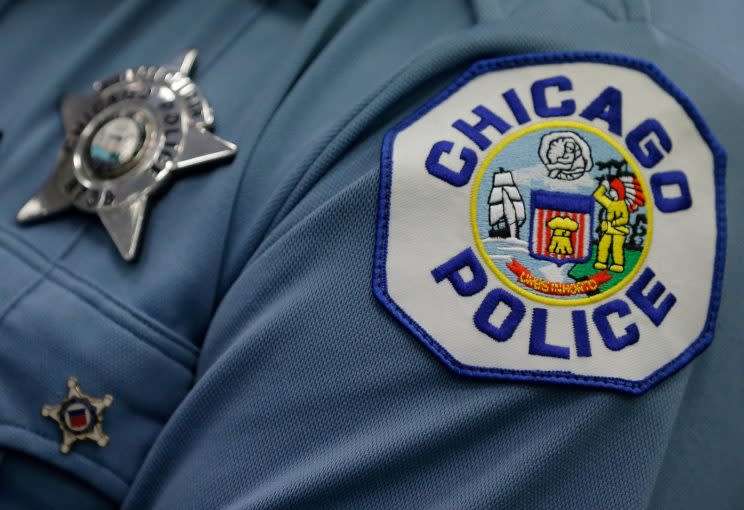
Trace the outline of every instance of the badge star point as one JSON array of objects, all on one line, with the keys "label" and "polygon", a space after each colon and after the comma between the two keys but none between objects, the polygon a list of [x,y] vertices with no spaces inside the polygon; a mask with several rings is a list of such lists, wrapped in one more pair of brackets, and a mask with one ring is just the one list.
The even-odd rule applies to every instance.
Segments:
[{"label": "badge star point", "polygon": [[186,76],[190,76],[194,70],[198,54],[197,50],[192,48],[180,54],[173,60],[169,66],[177,70],[182,74]]},{"label": "badge star point", "polygon": [[[83,392],[78,381],[75,377],[70,377],[67,382],[68,394],[66,398],[58,404],[44,405],[41,410],[42,416],[54,420],[59,427],[63,434],[60,449],[61,453],[66,454],[70,452],[73,445],[76,441],[90,440],[94,442],[100,447],[105,447],[109,442],[109,437],[103,432],[103,411],[113,404],[114,398],[107,394],[100,398],[91,397]],[[86,420],[90,420],[76,430],[69,422],[70,407],[77,404],[78,410],[82,408]]]},{"label": "badge star point", "polygon": [[26,224],[41,220],[54,215],[67,209],[72,206],[72,201],[68,196],[63,193],[60,181],[65,172],[61,164],[59,164],[53,175],[47,179],[39,192],[26,202],[16,215],[17,223]]},{"label": "badge star point", "polygon": [[117,206],[102,208],[97,213],[105,228],[112,239],[122,257],[127,261],[131,261],[136,257],[141,239],[145,216],[147,208],[148,196],[142,196],[128,203]]},{"label": "badge star point", "polygon": [[201,127],[192,125],[189,128],[183,143],[183,149],[176,162],[176,169],[184,169],[233,157],[237,151],[237,146],[218,137],[209,131]]}]

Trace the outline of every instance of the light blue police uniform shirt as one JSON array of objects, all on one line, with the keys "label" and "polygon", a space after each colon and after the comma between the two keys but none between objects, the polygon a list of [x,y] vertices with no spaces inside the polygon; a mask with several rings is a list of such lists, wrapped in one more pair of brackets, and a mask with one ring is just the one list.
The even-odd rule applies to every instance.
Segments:
[{"label": "light blue police uniform shirt", "polygon": [[[740,2],[667,1],[429,0],[322,1],[56,2],[0,2],[0,287],[0,509],[10,509],[461,508],[744,508],[744,469],[744,344],[741,338],[743,228],[741,223],[744,93]],[[728,154],[728,262],[716,335],[711,347],[692,364],[640,397],[593,389],[470,380],[448,371],[374,299],[371,287],[381,144],[385,131],[452,81],[476,59],[511,55],[596,49],[651,60],[689,95]],[[190,46],[201,51],[195,78],[215,110],[216,134],[240,146],[232,163],[178,180],[153,208],[137,262],[123,262],[96,217],[72,212],[29,228],[15,224],[15,214],[52,171],[63,136],[58,103],[65,93],[87,92],[92,82],[133,66],[165,63]],[[76,444],[69,455],[59,454],[59,428],[40,414],[41,405],[65,398],[65,381],[74,374],[90,395],[114,394],[115,403],[105,414],[104,427],[112,442],[103,449],[88,441]]]}]

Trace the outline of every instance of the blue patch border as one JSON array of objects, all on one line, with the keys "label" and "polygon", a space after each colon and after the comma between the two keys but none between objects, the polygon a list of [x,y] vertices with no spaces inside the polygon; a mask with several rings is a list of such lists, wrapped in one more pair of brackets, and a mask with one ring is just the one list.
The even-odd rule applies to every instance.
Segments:
[{"label": "blue patch border", "polygon": [[[514,381],[565,384],[602,388],[634,394],[642,394],[681,369],[709,346],[713,339],[715,324],[720,302],[726,245],[725,181],[726,154],[690,99],[654,64],[637,58],[602,52],[570,52],[572,53],[531,54],[502,58],[479,60],[454,82],[415,112],[393,127],[386,135],[382,145],[375,253],[372,287],[375,297],[447,366],[458,375]],[[562,371],[538,371],[503,369],[467,365],[458,361],[405,312],[391,297],[387,290],[386,266],[391,187],[392,159],[392,148],[397,135],[444,101],[474,78],[486,73],[529,66],[578,62],[601,63],[629,68],[645,73],[660,87],[676,99],[691,119],[714,155],[714,173],[717,234],[712,287],[706,322],[698,338],[676,358],[643,379],[637,381],[618,378],[579,375]]]},{"label": "blue patch border", "polygon": [[[590,260],[592,254],[591,249],[594,236],[594,220],[595,210],[594,206],[595,202],[592,196],[565,193],[561,192],[549,191],[543,189],[531,190],[530,213],[530,231],[528,244],[529,248],[530,256],[535,259],[548,261],[560,266],[567,263],[575,263],[579,264],[584,263]],[[589,214],[590,218],[589,225],[589,245],[590,249],[587,255],[581,258],[570,258],[560,259],[539,254],[532,251],[534,236],[533,228],[535,209],[539,208],[546,209],[546,207],[538,207],[536,196],[544,196],[548,194],[553,195],[561,195],[567,197],[576,197],[582,199],[590,199],[592,206],[591,211],[579,211],[570,209],[570,207],[561,206],[561,211],[568,212],[574,212],[582,214]],[[558,209],[551,208],[553,211]]]}]

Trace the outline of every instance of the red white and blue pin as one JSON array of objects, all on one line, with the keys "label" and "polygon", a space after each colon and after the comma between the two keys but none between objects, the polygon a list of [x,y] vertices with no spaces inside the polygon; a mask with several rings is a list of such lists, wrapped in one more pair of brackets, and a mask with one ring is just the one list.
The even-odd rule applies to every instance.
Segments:
[{"label": "red white and blue pin", "polygon": [[41,412],[43,416],[53,419],[58,425],[63,434],[60,450],[63,454],[68,454],[76,441],[92,440],[100,447],[104,447],[109,443],[109,438],[103,431],[103,411],[113,404],[113,396],[107,394],[101,398],[94,398],[82,392],[78,380],[74,377],[70,377],[67,383],[68,395],[61,403],[54,405],[44,405]]}]

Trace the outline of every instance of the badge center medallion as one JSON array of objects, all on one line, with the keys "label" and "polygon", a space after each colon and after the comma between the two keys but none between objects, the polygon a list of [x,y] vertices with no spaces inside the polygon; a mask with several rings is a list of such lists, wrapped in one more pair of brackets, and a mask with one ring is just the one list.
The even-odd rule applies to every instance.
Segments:
[{"label": "badge center medallion", "polygon": [[114,178],[130,170],[129,165],[134,159],[139,159],[146,137],[147,127],[143,121],[143,115],[135,114],[131,117],[127,116],[117,117],[107,121],[95,132],[88,151],[89,164],[98,178]]}]

